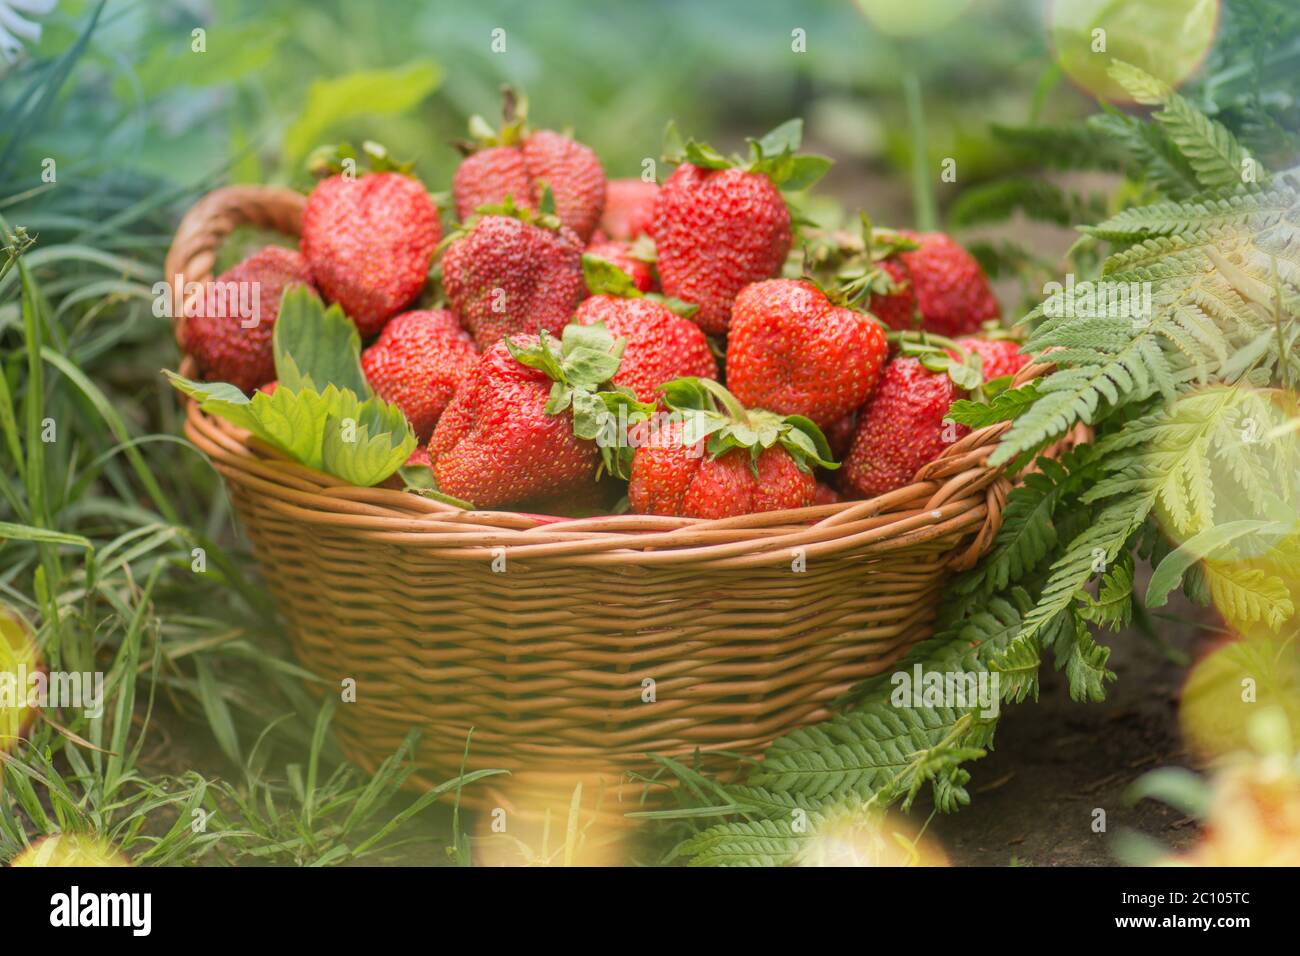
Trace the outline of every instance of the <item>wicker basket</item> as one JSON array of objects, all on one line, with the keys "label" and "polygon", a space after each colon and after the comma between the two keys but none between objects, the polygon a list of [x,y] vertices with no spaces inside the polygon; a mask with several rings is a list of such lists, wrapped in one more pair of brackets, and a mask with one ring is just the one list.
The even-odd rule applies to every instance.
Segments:
[{"label": "wicker basket", "polygon": [[[419,780],[435,783],[458,773],[471,727],[470,767],[509,768],[517,784],[625,779],[625,771],[650,769],[647,754],[682,755],[698,749],[755,755],[774,737],[830,715],[826,705],[853,684],[891,666],[911,644],[928,636],[944,579],[978,560],[996,534],[1010,482],[984,462],[1007,425],[978,429],[952,445],[908,486],[871,500],[715,520],[626,515],[571,520],[492,511],[466,512],[407,492],[348,486],[289,460],[190,403],[184,431],[222,473],[302,663],[329,682],[356,679],[357,702],[340,708],[335,726],[348,756],[370,769],[396,748],[413,724],[424,730]],[[198,283],[211,279],[216,247],[233,228],[249,224],[297,234],[304,199],[280,187],[232,187],[209,194],[185,215],[167,260],[167,275]],[[509,802],[489,789],[480,802]],[[1043,370],[1032,365],[1018,376],[1023,382]]]}]

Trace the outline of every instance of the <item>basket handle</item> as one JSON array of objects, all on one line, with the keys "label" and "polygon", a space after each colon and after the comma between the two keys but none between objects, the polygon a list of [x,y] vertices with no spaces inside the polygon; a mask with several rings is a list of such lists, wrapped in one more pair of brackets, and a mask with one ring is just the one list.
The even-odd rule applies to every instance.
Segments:
[{"label": "basket handle", "polygon": [[176,339],[183,352],[185,315],[184,290],[188,283],[205,283],[212,280],[218,247],[233,230],[245,225],[273,230],[292,236],[299,236],[306,199],[301,193],[283,186],[237,185],[218,189],[206,195],[192,206],[181,220],[165,262],[165,277],[173,293],[172,310]]}]

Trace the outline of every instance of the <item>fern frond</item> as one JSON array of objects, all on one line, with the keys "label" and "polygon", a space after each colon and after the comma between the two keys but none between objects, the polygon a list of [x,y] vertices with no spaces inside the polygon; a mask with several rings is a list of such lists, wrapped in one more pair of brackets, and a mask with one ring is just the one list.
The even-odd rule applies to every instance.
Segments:
[{"label": "fern frond", "polygon": [[1125,551],[1115,564],[1104,574],[1095,599],[1086,592],[1081,593],[1076,611],[1081,619],[1116,631],[1131,624],[1134,577],[1134,565],[1131,555]]},{"label": "fern frond", "polygon": [[1019,637],[1037,635],[1052,625],[1073,602],[1076,595],[1098,571],[1114,562],[1131,537],[1141,526],[1154,504],[1155,494],[1151,493],[1121,496],[1119,500],[1102,509],[1092,524],[1070,542],[1064,555],[1052,564],[1049,576],[1034,608],[1025,616]]},{"label": "fern frond", "polygon": [[785,866],[793,861],[802,843],[806,841],[806,835],[793,832],[791,820],[734,821],[715,825],[685,841],[677,848],[677,855],[688,857],[690,866],[745,866],[762,867]]},{"label": "fern frond", "polygon": [[1004,390],[996,395],[989,402],[982,402],[965,399],[954,402],[950,407],[947,416],[959,424],[963,424],[975,429],[1005,421],[1014,420],[1018,415],[1032,406],[1039,396],[1033,384],[1029,383],[1018,388]]},{"label": "fern frond", "polygon": [[[1223,125],[1211,119],[1163,82],[1128,63],[1116,60],[1109,71],[1111,76],[1141,104],[1163,107],[1154,115],[1194,172],[1200,185],[1208,189],[1230,189],[1241,185],[1249,163],[1254,162],[1247,151]],[[1262,182],[1267,177],[1263,170],[1258,170],[1255,177]]]},{"label": "fern frond", "polygon": [[1295,614],[1295,605],[1286,583],[1276,575],[1269,574],[1261,569],[1228,562],[1206,561],[1203,567],[1213,601],[1227,620],[1237,627],[1262,622],[1275,631],[1279,630],[1285,621]]},{"label": "fern frond", "polygon": [[1216,227],[1232,226],[1256,231],[1276,223],[1289,213],[1297,200],[1295,192],[1285,185],[1263,191],[1239,191],[1223,198],[1211,197],[1186,202],[1168,201],[1127,209],[1095,226],[1082,227],[1082,231],[1099,238],[1122,240],[1189,234]]},{"label": "fern frond", "polygon": [[1058,639],[1053,646],[1059,666],[1063,666],[1067,676],[1071,699],[1077,702],[1101,702],[1105,697],[1104,683],[1115,679],[1115,674],[1105,667],[1111,650],[1094,642],[1082,620],[1075,619],[1075,626],[1067,631],[1069,638],[1065,640]]},{"label": "fern frond", "polygon": [[990,668],[1000,676],[1002,699],[1009,703],[1019,703],[1032,696],[1034,700],[1038,700],[1042,645],[1036,634],[1020,635],[1008,645],[1005,650],[990,663]]}]

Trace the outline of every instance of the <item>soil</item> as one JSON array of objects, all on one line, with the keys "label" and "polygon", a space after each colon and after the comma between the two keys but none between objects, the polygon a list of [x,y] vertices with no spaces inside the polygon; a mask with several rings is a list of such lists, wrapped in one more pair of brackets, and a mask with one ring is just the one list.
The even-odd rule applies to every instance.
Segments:
[{"label": "soil", "polygon": [[[1186,674],[1186,657],[1194,657],[1209,633],[1196,623],[1205,613],[1194,607],[1170,604],[1171,617],[1152,620],[1163,648],[1135,628],[1099,638],[1112,649],[1109,666],[1117,675],[1102,704],[1076,703],[1069,698],[1064,674],[1044,666],[1040,700],[1006,708],[1000,721],[993,752],[970,766],[972,804],[954,815],[936,815],[927,831],[945,850],[952,865],[1105,866],[1123,862],[1119,849],[1126,835],[1135,832],[1177,850],[1193,842],[1200,830],[1182,812],[1148,799],[1131,807],[1124,794],[1141,775],[1160,766],[1190,766],[1178,727],[1178,694]],[[1105,832],[1093,831],[1097,808],[1105,811]],[[918,803],[912,814],[923,820],[931,807]]]}]

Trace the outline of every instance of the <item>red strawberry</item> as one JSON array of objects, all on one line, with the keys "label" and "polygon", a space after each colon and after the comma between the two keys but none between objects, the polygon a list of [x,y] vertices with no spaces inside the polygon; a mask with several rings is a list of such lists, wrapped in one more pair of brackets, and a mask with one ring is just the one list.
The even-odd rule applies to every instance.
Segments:
[{"label": "red strawberry", "polygon": [[361,353],[361,363],[366,379],[381,398],[397,404],[406,416],[418,439],[426,441],[462,379],[478,359],[478,351],[471,337],[450,310],[404,312],[390,320],[374,344]]},{"label": "red strawberry", "polygon": [[618,371],[618,351],[609,333],[573,325],[566,328],[562,350],[546,334],[507,339],[490,346],[469,373],[435,427],[428,448],[439,491],[486,508],[573,493],[595,479],[603,454],[595,440],[601,424],[592,414],[592,404],[605,408],[595,388]]},{"label": "red strawberry", "polygon": [[520,209],[539,209],[545,187],[551,191],[559,219],[586,243],[600,220],[605,201],[606,180],[599,159],[589,147],[551,130],[530,131],[525,123],[526,102],[507,89],[503,109],[505,121],[500,131],[494,131],[478,116],[471,120],[471,130],[477,137],[480,149],[463,160],[452,178],[458,218],[463,221],[484,205],[501,204],[509,195]]},{"label": "red strawberry", "polygon": [[1020,343],[1012,339],[985,339],[970,337],[956,339],[957,344],[981,356],[982,374],[985,382],[1016,373],[1030,361],[1029,355],[1019,353]]},{"label": "red strawberry", "polygon": [[272,246],[258,251],[224,273],[205,287],[205,295],[187,303],[183,332],[183,349],[195,359],[207,379],[232,383],[247,393],[275,378],[272,337],[284,289],[295,283],[314,289],[307,261],[295,250]]},{"label": "red strawberry", "polygon": [[417,445],[408,458],[405,464],[406,467],[416,467],[421,466],[428,467],[432,467],[432,465],[427,445]]},{"label": "red strawberry", "polygon": [[635,257],[631,243],[626,241],[607,240],[599,243],[594,243],[587,248],[586,253],[612,262],[631,277],[636,288],[642,292],[649,292],[653,285],[653,274],[650,264],[643,259]]},{"label": "red strawberry", "polygon": [[773,276],[780,268],[791,245],[790,217],[778,188],[764,175],[735,168],[708,170],[684,163],[667,180],[657,201],[654,229],[661,281],[664,293],[701,306],[694,320],[707,332],[720,335],[728,330],[734,298],[746,284]]},{"label": "red strawberry", "polygon": [[916,249],[898,253],[914,291],[923,329],[945,335],[954,336],[976,332],[984,321],[1000,317],[1000,307],[977,261],[972,255],[946,234],[936,232],[920,234],[903,231],[902,235],[919,243]]},{"label": "red strawberry", "polygon": [[788,415],[804,415],[824,428],[861,406],[876,383],[889,350],[882,327],[867,315],[833,304],[813,283],[801,280],[775,279],[751,284],[737,296],[732,314],[726,361],[729,386],[742,403]]},{"label": "red strawberry", "polygon": [[605,205],[600,222],[600,229],[607,238],[614,240],[632,240],[643,234],[650,234],[654,218],[654,209],[659,190],[657,182],[638,179],[616,179],[607,181]]},{"label": "red strawberry", "polygon": [[839,503],[842,499],[841,495],[836,489],[821,481],[817,482],[814,498],[814,504],[821,505]]},{"label": "red strawberry", "polygon": [[554,224],[552,217],[523,212],[510,213],[512,206],[505,206],[506,214],[486,214],[472,218],[465,226],[465,231],[448,245],[442,259],[443,286],[452,309],[460,316],[481,350],[485,350],[507,335],[535,334],[543,330],[558,334],[586,293],[581,264],[582,247],[574,233],[563,227],[550,228],[546,223]]},{"label": "red strawberry", "polygon": [[868,309],[890,329],[905,331],[920,328],[916,294],[906,267],[896,258],[888,258],[879,262],[879,268],[885,272],[894,290],[888,293],[872,292]]},{"label": "red strawberry", "polygon": [[747,410],[723,387],[709,380],[686,378],[673,381],[665,390],[665,402],[682,416],[656,429],[636,449],[632,458],[628,493],[631,510],[637,513],[706,518],[715,518],[810,506],[814,501],[816,486],[812,465],[832,466],[822,433],[804,420],[788,420],[770,412]]},{"label": "red strawberry", "polygon": [[308,198],[302,219],[301,248],[319,288],[327,298],[341,306],[365,337],[377,333],[388,319],[410,303],[421,292],[442,233],[436,206],[420,182],[399,172],[375,172],[354,179],[338,174],[320,181]]},{"label": "red strawberry", "polygon": [[856,410],[824,427],[824,432],[834,460],[842,460],[850,447],[857,422]]},{"label": "red strawberry", "polygon": [[887,363],[879,386],[858,414],[858,426],[841,475],[845,489],[868,498],[880,495],[911,483],[917,471],[924,465],[938,457],[949,444],[970,431],[966,426],[947,424],[944,420],[953,401],[965,395],[945,372],[930,371],[917,357],[903,355]]},{"label": "red strawberry", "polygon": [[648,403],[657,402],[659,386],[673,379],[690,376],[717,378],[717,366],[705,336],[693,322],[674,313],[666,306],[649,298],[628,298],[599,293],[585,300],[576,311],[575,321],[583,326],[602,323],[613,336],[623,338],[626,343],[618,373],[612,379],[613,383],[631,388],[638,400]]},{"label": "red strawberry", "polygon": [[792,242],[791,220],[779,187],[805,189],[829,167],[829,160],[811,156],[795,156],[803,128],[797,119],[752,142],[750,160],[729,159],[693,141],[682,147],[670,142],[669,153],[685,160],[663,186],[657,198],[652,233],[657,247],[657,265],[664,293],[700,306],[694,320],[710,335],[727,332],[735,296],[747,285],[779,274]]}]

